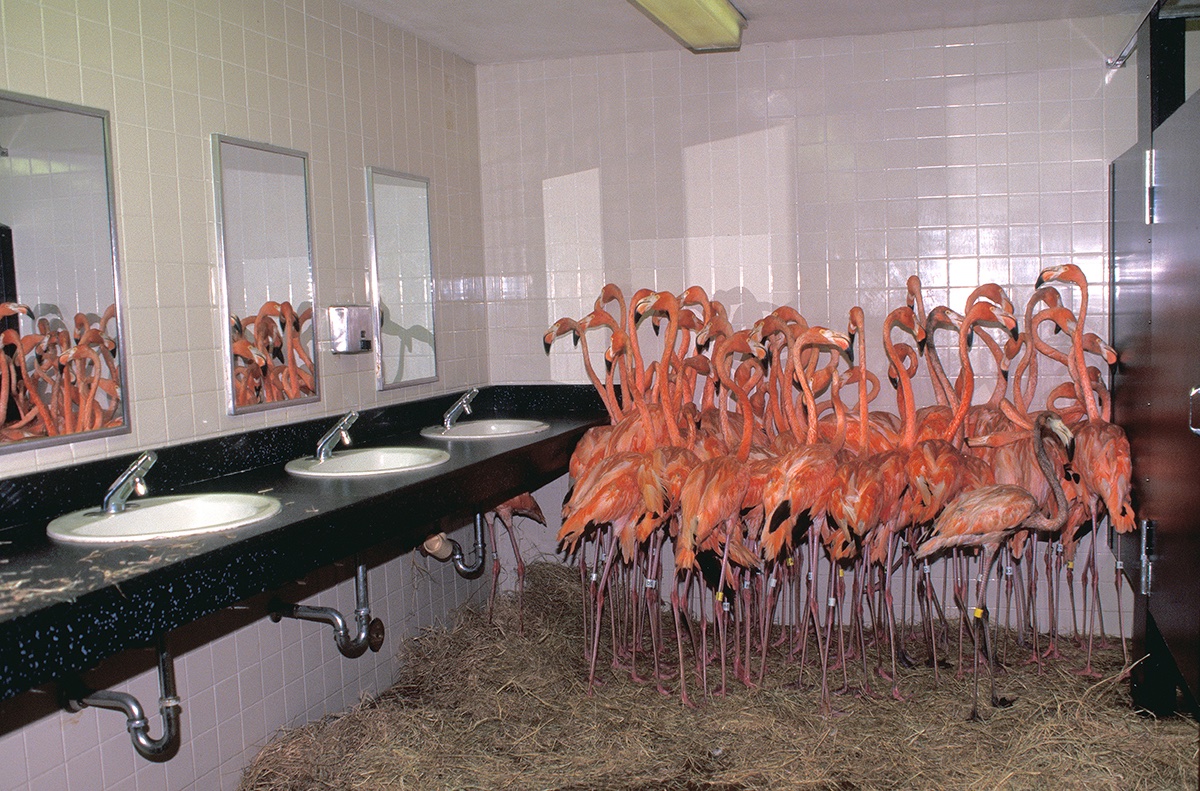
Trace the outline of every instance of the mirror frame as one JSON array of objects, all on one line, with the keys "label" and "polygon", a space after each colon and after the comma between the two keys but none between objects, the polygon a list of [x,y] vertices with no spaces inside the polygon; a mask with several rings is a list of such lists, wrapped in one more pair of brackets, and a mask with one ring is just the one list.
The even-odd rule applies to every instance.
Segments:
[{"label": "mirror frame", "polygon": [[[380,167],[370,166],[365,168],[370,276],[377,390],[383,391],[439,381],[438,371],[436,333],[436,278],[434,272],[434,253],[430,203],[429,199],[430,179],[412,174]],[[425,226],[428,237],[430,282],[428,296],[431,342],[434,359],[434,372],[432,376],[409,379],[397,382],[386,382],[383,359],[382,314],[376,228],[376,198],[374,180],[376,174],[393,178],[407,180],[424,185],[425,208],[426,216]]]},{"label": "mirror frame", "polygon": [[[0,442],[0,455],[54,446],[73,442],[104,438],[132,433],[132,422],[128,383],[130,359],[126,337],[125,312],[122,292],[120,259],[116,215],[115,179],[113,165],[111,115],[109,111],[0,89],[0,100],[28,105],[41,110],[68,112],[101,120],[100,146],[103,154],[113,283],[113,302],[116,312],[116,331],[113,338],[116,344],[119,373],[117,383],[120,394],[119,412],[122,418],[122,425],[57,435]],[[61,317],[65,323],[68,317]]]},{"label": "mirror frame", "polygon": [[[212,134],[212,162],[213,166],[216,243],[220,284],[221,331],[224,364],[227,405],[229,415],[242,415],[295,405],[319,402],[321,398],[318,364],[318,341],[316,315],[317,296],[314,269],[314,256],[309,157],[305,152],[217,133]],[[229,286],[224,221],[225,199],[223,195],[221,145],[229,145],[298,158],[303,165],[304,193],[309,288],[313,308],[311,323],[312,338],[309,350],[311,356],[314,393],[310,395],[241,406],[236,403],[234,364],[229,322],[230,316]]]}]

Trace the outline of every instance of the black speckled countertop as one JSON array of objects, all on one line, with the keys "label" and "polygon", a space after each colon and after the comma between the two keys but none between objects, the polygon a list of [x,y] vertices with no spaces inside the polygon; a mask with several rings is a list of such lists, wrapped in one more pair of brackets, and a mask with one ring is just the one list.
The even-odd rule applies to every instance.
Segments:
[{"label": "black speckled countertop", "polygon": [[575,445],[586,429],[606,419],[590,386],[499,386],[484,389],[474,403],[474,417],[535,417],[550,424],[549,431],[506,439],[448,442],[420,437],[418,429],[438,422],[455,395],[363,412],[351,431],[356,446],[400,444],[445,448],[451,460],[430,469],[362,479],[301,479],[286,474],[284,462],[311,453],[317,439],[337,418],[328,418],[156,450],[160,459],[147,478],[152,494],[216,491],[267,493],[281,500],[284,509],[269,520],[231,531],[189,538],[98,547],[52,543],[45,535],[45,524],[55,515],[99,504],[107,487],[133,459],[133,455],[0,481],[0,701],[67,674],[85,670],[121,650],[150,643],[156,636],[255,595],[278,587],[330,563],[389,540],[416,547],[443,517],[469,517],[521,492],[536,489],[564,473]]}]

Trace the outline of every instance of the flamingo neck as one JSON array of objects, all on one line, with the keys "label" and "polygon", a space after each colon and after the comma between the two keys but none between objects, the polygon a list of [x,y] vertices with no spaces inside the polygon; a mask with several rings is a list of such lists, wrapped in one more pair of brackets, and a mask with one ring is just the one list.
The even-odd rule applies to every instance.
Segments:
[{"label": "flamingo neck", "polygon": [[910,450],[916,445],[917,430],[911,381],[906,368],[903,364],[891,339],[891,332],[896,320],[890,319],[885,322],[883,339],[885,354],[895,371],[898,384],[897,397],[897,406],[901,415],[902,433],[900,443],[901,449]]}]

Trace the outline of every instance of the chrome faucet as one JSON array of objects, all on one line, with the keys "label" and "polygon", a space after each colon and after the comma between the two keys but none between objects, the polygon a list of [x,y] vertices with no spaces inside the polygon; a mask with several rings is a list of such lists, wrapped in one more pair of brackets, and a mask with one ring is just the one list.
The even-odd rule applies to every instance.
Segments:
[{"label": "chrome faucet", "polygon": [[333,455],[333,449],[340,441],[347,445],[352,444],[348,431],[351,425],[358,419],[359,415],[358,411],[351,411],[340,419],[337,423],[318,440],[315,456],[318,462],[327,460]]},{"label": "chrome faucet", "polygon": [[472,414],[470,404],[475,397],[479,394],[478,388],[472,387],[471,389],[458,398],[450,408],[444,413],[442,422],[444,430],[449,431],[462,413]]},{"label": "chrome faucet", "polygon": [[155,451],[145,451],[116,479],[104,496],[102,510],[106,513],[112,514],[119,513],[125,510],[127,501],[132,494],[144,495],[148,490],[145,481],[145,476],[158,459]]}]

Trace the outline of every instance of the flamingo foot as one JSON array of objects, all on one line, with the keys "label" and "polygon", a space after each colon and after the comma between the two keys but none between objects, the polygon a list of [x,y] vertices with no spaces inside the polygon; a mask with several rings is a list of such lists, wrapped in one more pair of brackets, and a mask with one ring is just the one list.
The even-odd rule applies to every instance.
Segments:
[{"label": "flamingo foot", "polygon": [[906,696],[901,692],[898,685],[893,685],[891,692],[892,698],[900,702],[908,702],[913,699],[913,695]]},{"label": "flamingo foot", "polygon": [[881,666],[877,666],[875,670],[876,675],[881,678],[889,682],[893,682],[894,680],[893,675]]},{"label": "flamingo foot", "polygon": [[1091,667],[1090,663],[1083,668],[1071,671],[1076,675],[1097,680],[1103,678],[1102,674]]}]

